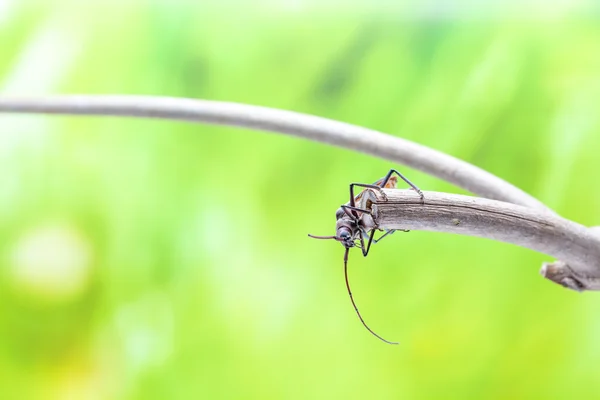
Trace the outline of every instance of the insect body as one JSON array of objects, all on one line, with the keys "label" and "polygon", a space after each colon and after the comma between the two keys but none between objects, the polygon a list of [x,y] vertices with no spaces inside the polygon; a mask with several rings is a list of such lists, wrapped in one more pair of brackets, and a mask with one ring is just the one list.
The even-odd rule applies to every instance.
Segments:
[{"label": "insect body", "polygon": [[[351,183],[349,187],[350,191],[350,198],[349,202],[341,206],[336,212],[336,234],[332,236],[319,236],[309,235],[309,237],[320,239],[333,239],[340,242],[345,247],[344,260],[344,273],[347,290],[354,308],[360,320],[368,331],[381,340],[389,344],[397,344],[399,343],[389,341],[376,334],[366,323],[362,317],[354,300],[349,284],[347,270],[347,261],[350,248],[357,247],[361,249],[363,256],[367,256],[369,252],[371,244],[376,243],[396,230],[389,230],[377,239],[374,240],[375,228],[371,228],[370,231],[366,228],[362,219],[363,214],[367,214],[371,215],[371,211],[356,207],[363,195],[364,190],[355,196],[354,191],[355,187],[369,188],[381,191],[382,188],[396,188],[399,177],[418,193],[422,201],[424,201],[424,196],[421,190],[400,173],[392,168],[386,176],[372,184]],[[365,246],[365,240],[369,241]],[[397,176],[393,176],[394,172]]]}]

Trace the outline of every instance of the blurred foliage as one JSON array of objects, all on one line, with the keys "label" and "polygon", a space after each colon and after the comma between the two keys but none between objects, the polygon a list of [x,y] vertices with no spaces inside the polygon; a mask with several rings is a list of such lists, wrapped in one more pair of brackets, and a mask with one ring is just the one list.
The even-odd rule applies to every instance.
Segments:
[{"label": "blurred foliage", "polygon": [[[546,399],[597,398],[600,379],[599,297],[593,293],[578,295],[543,280],[536,271],[548,257],[505,244],[473,238],[422,232],[399,233],[377,245],[367,259],[351,251],[350,271],[354,294],[368,323],[386,338],[400,340],[400,347],[385,346],[362,328],[348,300],[342,277],[342,247],[335,243],[308,240],[306,233],[333,234],[335,209],[346,200],[348,182],[377,180],[392,166],[371,157],[289,137],[223,127],[125,119],[1,115],[0,120],[0,254],[0,398],[5,399],[164,399],[215,398],[307,399],[365,398],[446,399]],[[0,92],[7,94],[72,93],[127,93],[181,96],[249,103],[305,112],[381,130],[439,149],[491,171],[541,199],[566,217],[588,225],[600,224],[598,171],[600,146],[600,28],[597,3],[589,2],[448,4],[444,2],[319,4],[315,1],[205,2],[134,1],[130,2],[26,1],[0,1]],[[421,189],[460,192],[456,188],[421,173],[401,168]]]}]

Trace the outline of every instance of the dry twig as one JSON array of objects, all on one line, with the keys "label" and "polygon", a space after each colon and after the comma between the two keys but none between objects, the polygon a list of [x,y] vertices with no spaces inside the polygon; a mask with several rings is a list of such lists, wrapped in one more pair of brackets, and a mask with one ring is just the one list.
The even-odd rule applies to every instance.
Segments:
[{"label": "dry twig", "polygon": [[453,233],[481,237],[514,244],[556,257],[562,261],[552,264],[546,264],[541,271],[544,276],[566,287],[576,290],[600,290],[600,236],[583,226],[550,213],[540,212],[530,208],[488,199],[436,192],[424,192],[425,204],[413,190],[383,189],[381,193],[369,188],[361,200],[359,207],[373,210],[373,219],[364,216],[366,225],[384,230],[395,229],[421,230]]}]

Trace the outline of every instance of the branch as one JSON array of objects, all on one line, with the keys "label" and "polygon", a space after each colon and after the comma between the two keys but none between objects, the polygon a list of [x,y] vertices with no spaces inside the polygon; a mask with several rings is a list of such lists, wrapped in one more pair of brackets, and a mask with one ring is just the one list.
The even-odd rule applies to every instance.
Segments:
[{"label": "branch", "polygon": [[420,197],[413,190],[384,189],[383,194],[369,188],[361,200],[360,207],[373,210],[373,217],[362,216],[367,227],[376,227],[382,230],[395,229],[422,230],[453,233],[481,237],[514,244],[553,256],[561,260],[553,264],[544,264],[541,272],[545,277],[573,290],[600,290],[600,236],[593,230],[550,213],[508,203],[481,198],[434,192],[424,192],[426,202],[422,205]]},{"label": "branch", "polygon": [[165,97],[115,95],[115,96],[95,95],[97,96],[56,96],[29,98],[0,97],[0,112],[94,115],[154,118],[237,126],[254,129],[282,133],[305,138],[368,154],[397,163],[403,164],[445,180],[483,197],[510,202],[539,209],[549,210],[543,203],[505,181],[475,166],[451,156],[413,142],[365,128],[314,116],[263,107],[223,102]]},{"label": "branch", "polygon": [[[445,219],[436,225],[432,219],[427,220],[431,227],[437,226],[449,232],[453,229],[460,233],[472,233],[463,227],[467,222],[472,229],[478,226],[482,229],[471,234],[510,242],[560,257],[564,260],[545,265],[541,271],[544,276],[567,287],[578,290],[599,290],[600,267],[598,263],[598,242],[600,234],[558,217],[538,200],[503,180],[477,167],[440,152],[412,142],[365,128],[308,115],[293,112],[240,104],[200,100],[164,97],[138,96],[99,96],[55,96],[32,98],[0,97],[0,112],[119,116],[154,118],[237,126],[292,135],[361,152],[406,165],[438,177],[483,197],[504,201],[531,208],[516,207],[492,201],[492,211],[497,207],[507,207],[508,211],[521,210],[522,214],[509,214],[502,216],[484,208],[478,209],[482,214],[458,213],[459,205],[451,203],[459,197],[448,195],[448,202],[440,204],[440,210],[446,210],[444,215],[431,214],[431,218],[452,215],[461,223],[452,228]],[[413,203],[394,205],[403,219],[401,225],[408,228],[408,210],[433,210],[432,198],[427,197],[427,207],[415,208]],[[522,229],[510,233],[510,223],[501,230],[496,225],[507,219]],[[524,221],[537,221],[528,225],[528,229],[523,229]],[[488,221],[485,230],[478,223],[482,221]],[[517,215],[530,216],[531,220],[520,219]],[[474,199],[476,205],[488,200]],[[418,211],[419,218],[426,217]]]}]

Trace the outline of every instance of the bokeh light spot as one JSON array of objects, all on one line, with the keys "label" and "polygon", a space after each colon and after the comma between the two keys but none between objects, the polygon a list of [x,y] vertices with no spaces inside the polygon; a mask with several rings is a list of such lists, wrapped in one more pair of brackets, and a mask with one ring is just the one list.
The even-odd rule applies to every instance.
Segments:
[{"label": "bokeh light spot", "polygon": [[49,224],[36,227],[25,232],[15,243],[10,253],[9,272],[11,282],[17,291],[46,300],[68,300],[82,293],[88,285],[92,267],[92,252],[89,240],[78,230],[70,226],[62,224]]}]

